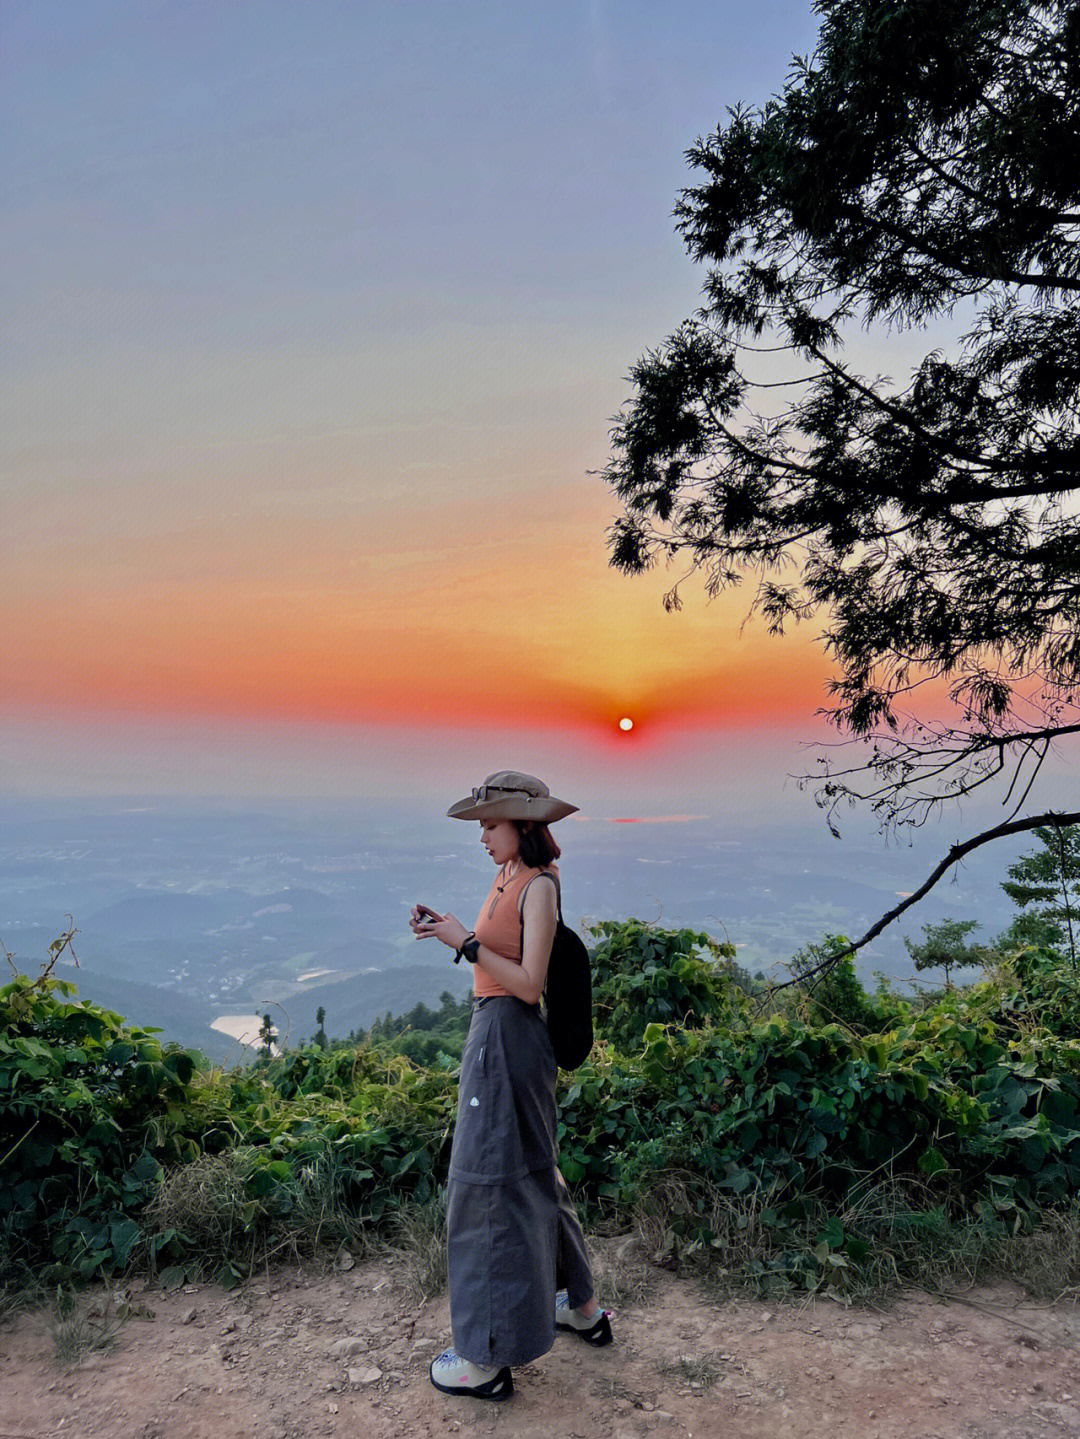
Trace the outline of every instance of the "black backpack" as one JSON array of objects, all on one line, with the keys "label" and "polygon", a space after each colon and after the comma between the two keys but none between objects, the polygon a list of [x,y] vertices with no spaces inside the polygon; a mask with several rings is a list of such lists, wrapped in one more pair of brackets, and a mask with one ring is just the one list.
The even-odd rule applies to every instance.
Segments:
[{"label": "black backpack", "polygon": [[[572,1071],[585,1061],[593,1046],[593,1020],[590,963],[587,949],[581,937],[564,923],[561,910],[561,890],[557,875],[551,874],[556,886],[558,917],[547,973],[544,994],[548,1030],[557,1064],[561,1068]],[[529,886],[522,893],[519,917],[522,928],[522,949],[524,949],[524,895]]]}]

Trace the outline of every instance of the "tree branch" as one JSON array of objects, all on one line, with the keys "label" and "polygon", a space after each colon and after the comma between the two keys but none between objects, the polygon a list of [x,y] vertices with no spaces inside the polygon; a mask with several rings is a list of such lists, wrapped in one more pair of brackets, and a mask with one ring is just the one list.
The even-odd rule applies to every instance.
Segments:
[{"label": "tree branch", "polygon": [[1080,823],[1080,811],[1062,813],[1050,811],[1042,814],[1004,823],[953,846],[920,887],[874,923],[862,937],[792,980],[773,986],[775,990],[786,988],[826,972],[843,959],[854,954],[872,940],[907,909],[919,902],[950,868],[975,848],[991,841],[1044,826],[1061,827]]}]

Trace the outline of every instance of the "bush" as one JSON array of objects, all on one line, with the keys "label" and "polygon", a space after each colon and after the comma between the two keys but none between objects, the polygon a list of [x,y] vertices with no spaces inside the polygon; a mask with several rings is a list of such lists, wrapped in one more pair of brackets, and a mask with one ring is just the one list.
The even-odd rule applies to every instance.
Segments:
[{"label": "bush", "polygon": [[[728,948],[690,930],[668,931],[632,921],[597,926],[594,964],[600,1039],[586,1064],[559,1082],[560,1166],[597,1221],[643,1222],[670,1257],[702,1249],[771,1283],[845,1290],[855,1273],[882,1274],[949,1246],[953,1232],[979,1251],[1036,1231],[1043,1214],[1063,1211],[1080,1187],[1080,993],[1073,970],[1050,948],[1015,944],[987,982],[909,1003],[881,989],[869,997],[848,968],[813,989],[784,991],[785,1012],[762,1016]],[[143,1255],[169,1285],[210,1272],[230,1284],[272,1253],[313,1251],[321,1244],[363,1246],[379,1233],[403,1233],[403,1216],[435,1213],[445,1182],[456,1097],[456,1065],[442,1049],[428,1068],[392,1050],[399,1043],[439,1043],[439,1025],[352,1047],[311,1045],[240,1070],[213,1070],[110,1013],[73,1000],[74,987],[44,975],[0,988],[0,1096],[5,1184],[0,1193],[0,1223],[8,1260],[55,1281],[106,1274]]]},{"label": "bush", "polygon": [[137,1217],[160,1181],[161,1162],[182,1157],[184,1151],[172,1141],[173,1126],[192,1095],[192,1083],[201,1055],[173,1045],[162,1046],[151,1030],[126,1025],[118,1014],[74,998],[76,987],[45,972],[34,980],[22,975],[0,989],[0,1155],[5,1179],[0,1191],[0,1271],[5,1277],[13,1267],[46,1264],[47,1277],[74,1274],[84,1278],[126,1267],[142,1235]]},{"label": "bush", "polygon": [[742,1011],[745,991],[753,987],[749,978],[734,962],[735,947],[689,929],[669,932],[633,919],[623,922],[601,922],[588,932],[600,941],[590,949],[597,1034],[625,1052],[640,1047],[646,1026],[651,1022],[676,1023],[691,1029]]}]

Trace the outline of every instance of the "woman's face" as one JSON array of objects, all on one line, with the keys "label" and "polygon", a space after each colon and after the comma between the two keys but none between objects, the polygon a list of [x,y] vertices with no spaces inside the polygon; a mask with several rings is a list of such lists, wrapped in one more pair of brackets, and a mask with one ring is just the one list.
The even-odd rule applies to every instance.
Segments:
[{"label": "woman's face", "polygon": [[517,829],[509,819],[481,820],[481,841],[495,863],[499,865],[511,863],[519,857],[519,837]]}]

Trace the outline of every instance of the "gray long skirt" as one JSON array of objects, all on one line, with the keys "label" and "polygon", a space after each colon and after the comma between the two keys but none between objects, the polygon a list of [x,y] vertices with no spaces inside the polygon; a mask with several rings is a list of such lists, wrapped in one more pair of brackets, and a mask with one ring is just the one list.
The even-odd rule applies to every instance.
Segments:
[{"label": "gray long skirt", "polygon": [[524,1364],[549,1351],[555,1339],[554,1316],[556,1288],[567,1287],[572,1307],[583,1305],[594,1292],[583,1235],[568,1192],[557,1167],[555,1090],[556,1068],[546,1024],[538,1008],[511,997],[496,996],[476,1001],[462,1058],[457,1121],[452,1146],[447,1199],[448,1272],[454,1349],[460,1356],[484,1367]]}]

